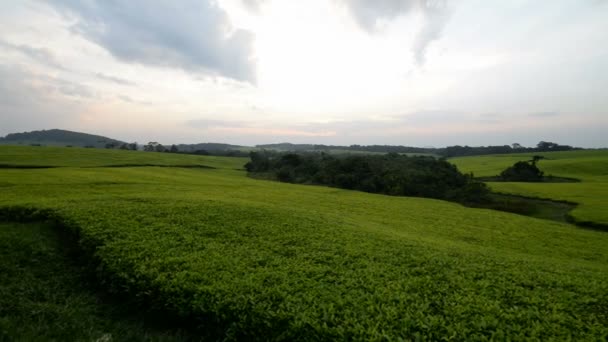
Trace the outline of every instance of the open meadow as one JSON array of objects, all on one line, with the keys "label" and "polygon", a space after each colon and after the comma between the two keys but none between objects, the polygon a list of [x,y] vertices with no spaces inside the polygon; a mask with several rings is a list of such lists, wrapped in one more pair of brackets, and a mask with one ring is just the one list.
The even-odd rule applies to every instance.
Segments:
[{"label": "open meadow", "polygon": [[[608,233],[555,222],[424,198],[394,197],[316,186],[296,185],[249,178],[242,169],[247,159],[99,149],[0,146],[0,220],[11,222],[42,222],[34,232],[48,228],[49,224],[74,239],[79,260],[86,263],[99,287],[146,310],[177,319],[189,332],[201,338],[229,340],[501,340],[604,340],[608,338]],[[554,198],[549,187],[572,186],[607,189],[608,178],[601,152],[578,159],[545,153],[540,165],[547,173],[582,178],[582,183],[534,184],[491,183],[496,190],[517,192],[520,185],[530,194]],[[30,310],[22,305],[21,315],[0,308],[0,335],[13,339],[50,339],[67,332],[19,330],[19,322],[34,322],[40,318],[23,316]],[[583,203],[573,214],[576,218],[608,222],[600,191],[593,194],[580,189],[581,199],[566,191],[561,198]],[[0,270],[1,303],[20,303],[24,294],[14,284],[28,285],[27,273],[15,271],[5,262]],[[123,334],[130,326],[99,321],[96,315],[91,316],[93,336],[111,334],[114,340],[145,340],[160,335],[147,333],[137,323],[127,338]],[[513,163],[520,155],[503,160],[463,158],[454,161],[464,170],[491,176]],[[51,311],[55,321],[74,321],[74,311]],[[0,225],[13,236],[20,225]],[[41,238],[28,229],[26,242]],[[25,166],[53,166],[49,168],[17,168]],[[36,305],[44,308],[45,296]],[[174,339],[187,339],[182,335],[172,335]],[[83,306],[93,301],[85,296]]]},{"label": "open meadow", "polygon": [[538,162],[538,166],[547,175],[576,178],[581,182],[564,183],[486,182],[490,187],[497,192],[572,202],[579,204],[570,214],[574,221],[584,223],[597,223],[608,226],[608,150],[580,150],[582,151],[547,152],[465,157],[450,159],[462,172],[473,172],[476,177],[497,176],[501,171],[519,161],[531,159],[533,155],[540,155],[546,157]]}]

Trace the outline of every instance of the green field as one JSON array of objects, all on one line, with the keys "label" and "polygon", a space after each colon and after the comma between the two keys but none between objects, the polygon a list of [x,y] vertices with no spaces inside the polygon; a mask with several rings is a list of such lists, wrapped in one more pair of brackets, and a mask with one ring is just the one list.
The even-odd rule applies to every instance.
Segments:
[{"label": "green field", "polygon": [[95,283],[85,276],[89,272],[74,261],[71,248],[77,247],[57,233],[52,225],[0,223],[0,294],[0,341],[83,341],[112,340],[118,337],[122,340],[175,341],[185,340],[188,335],[166,328],[157,329],[159,322],[154,322],[154,327],[136,314],[115,301],[110,301],[92,290]]},{"label": "green field", "polygon": [[155,166],[204,167],[234,169],[242,169],[248,158],[242,158],[211,156],[202,156],[168,153],[140,153],[136,151],[131,151],[107,149],[52,147],[0,146],[0,167],[33,167],[37,166],[58,167],[114,167],[137,166]]},{"label": "green field", "polygon": [[[0,168],[0,219],[27,221],[51,218],[60,229],[77,238],[81,257],[95,264],[94,272],[101,285],[108,291],[126,296],[143,307],[161,310],[165,317],[180,317],[193,324],[190,332],[212,339],[317,340],[606,340],[608,329],[608,233],[583,229],[572,225],[488,210],[467,208],[454,203],[421,198],[393,197],[315,186],[294,185],[248,178],[241,169],[244,159],[69,148],[0,147],[0,165],[66,166],[40,169]],[[23,317],[4,312],[0,322],[2,333],[14,339],[36,338],[36,331],[16,332],[7,328],[17,326]],[[105,321],[105,329],[117,340],[145,340],[144,328],[136,324],[135,337],[120,339],[121,327]],[[216,169],[175,167],[95,167],[91,166],[134,165],[205,165]],[[23,295],[7,290],[3,303],[19,302]],[[55,321],[70,324],[74,312],[58,313]],[[94,324],[94,335],[104,330]]]},{"label": "green field", "polygon": [[580,204],[570,213],[575,221],[608,224],[608,150],[577,151],[516,154],[454,158],[450,160],[463,172],[472,172],[478,177],[498,175],[503,170],[518,161],[531,159],[534,154],[543,155],[546,159],[540,161],[538,167],[548,175],[577,178],[582,181],[578,183],[533,183],[511,182],[488,182],[491,188],[498,192],[550,199],[570,201]]}]

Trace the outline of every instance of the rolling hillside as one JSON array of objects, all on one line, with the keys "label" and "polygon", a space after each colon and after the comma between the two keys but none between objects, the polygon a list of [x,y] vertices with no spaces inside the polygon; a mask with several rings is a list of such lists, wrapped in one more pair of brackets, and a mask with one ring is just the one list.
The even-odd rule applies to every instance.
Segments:
[{"label": "rolling hillside", "polygon": [[[46,154],[49,149],[0,147],[2,163],[65,166],[45,169],[0,169],[2,195],[0,199],[0,216],[7,220],[36,220],[52,218],[63,231],[79,235],[78,246],[86,258],[96,262],[96,275],[106,289],[128,296],[144,307],[162,308],[163,317],[177,317],[194,323],[201,338],[232,340],[257,339],[272,340],[509,340],[603,340],[608,334],[608,234],[564,224],[488,210],[466,208],[454,203],[421,198],[391,197],[323,187],[286,184],[248,178],[238,167],[245,160],[182,156],[177,160],[170,154],[118,151],[96,154],[79,155],[76,149],[55,149],[55,159]],[[142,166],[124,167],[100,167],[115,159],[120,164],[125,157]],[[216,168],[148,167],[147,165],[208,165]],[[14,161],[16,155],[28,156]]]},{"label": "rolling hillside", "polygon": [[547,175],[576,178],[582,181],[578,183],[533,183],[511,182],[488,182],[492,189],[499,192],[535,197],[569,201],[580,204],[570,213],[573,219],[580,222],[608,224],[608,170],[608,150],[583,150],[581,151],[555,152],[468,157],[449,159],[464,172],[472,172],[477,176],[493,176],[498,174],[507,167],[518,161],[530,159],[534,155],[541,155],[546,158],[539,162],[539,167]]},{"label": "rolling hillside", "polygon": [[113,144],[117,146],[124,144],[125,142],[101,136],[78,132],[56,129],[51,129],[49,130],[35,131],[20,133],[15,133],[9,134],[3,138],[0,138],[0,144],[15,145],[32,145],[55,146],[64,146],[93,147],[102,148],[109,144]]},{"label": "rolling hillside", "polygon": [[149,166],[166,166],[224,168],[242,169],[248,158],[241,158],[213,156],[198,156],[169,153],[100,149],[45,147],[13,146],[1,147],[2,151],[0,155],[0,167],[19,167],[23,168],[32,167],[102,167]]}]

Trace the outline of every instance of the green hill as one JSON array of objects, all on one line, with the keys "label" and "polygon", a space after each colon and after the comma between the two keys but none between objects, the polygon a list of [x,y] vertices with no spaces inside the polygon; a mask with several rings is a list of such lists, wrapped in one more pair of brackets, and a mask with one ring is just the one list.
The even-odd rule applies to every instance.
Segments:
[{"label": "green hill", "polygon": [[255,148],[237,145],[226,144],[222,143],[200,143],[196,144],[181,144],[177,145],[180,152],[194,152],[203,150],[212,152],[215,151],[220,151],[224,152],[229,151],[247,151]]},{"label": "green hill", "polygon": [[573,183],[536,183],[514,182],[488,182],[491,188],[499,192],[535,197],[575,202],[581,204],[570,213],[575,221],[591,224],[596,223],[607,225],[608,221],[608,162],[608,150],[581,150],[577,151],[555,152],[539,152],[533,153],[466,157],[449,159],[464,172],[473,172],[475,176],[496,176],[503,170],[518,161],[531,159],[533,155],[541,155],[547,158],[540,161],[537,166],[548,175],[581,179],[581,182]]},{"label": "green hill", "polygon": [[[0,147],[0,159],[6,163],[70,165],[44,169],[0,169],[0,218],[7,220],[29,220],[52,219],[64,233],[75,235],[80,250],[104,288],[146,308],[155,308],[164,320],[183,322],[201,338],[232,340],[604,340],[608,334],[608,234],[564,224],[489,210],[467,208],[457,204],[422,198],[392,197],[316,186],[296,185],[251,179],[235,168],[243,159],[209,159],[197,156],[183,156],[178,160],[168,160],[170,154],[104,150],[95,163],[95,154],[86,154],[79,165],[80,149],[55,149],[55,159],[47,155],[48,148]],[[137,161],[140,155],[155,159],[133,167],[89,167],[106,165],[108,160],[127,157]],[[23,320],[0,308],[0,325],[27,326]],[[4,302],[20,305],[19,296],[1,287]],[[178,166],[186,164],[215,166],[211,168],[145,167],[149,164]],[[29,284],[13,271],[11,284]]]},{"label": "green hill", "polygon": [[20,133],[11,133],[0,139],[0,144],[19,145],[71,146],[104,148],[108,144],[121,145],[125,143],[125,142],[102,136],[64,130],[58,129],[52,129],[48,130],[35,131]]},{"label": "green hill", "polygon": [[242,169],[248,158],[241,158],[213,156],[199,156],[170,153],[104,149],[68,148],[57,147],[3,146],[0,155],[0,167],[26,168],[31,167],[93,167],[160,166],[201,167],[237,169]]}]

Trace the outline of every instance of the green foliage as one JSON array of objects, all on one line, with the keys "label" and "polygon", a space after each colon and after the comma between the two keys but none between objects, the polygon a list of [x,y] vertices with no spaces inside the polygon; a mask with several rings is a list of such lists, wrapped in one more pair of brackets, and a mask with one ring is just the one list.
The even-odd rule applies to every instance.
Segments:
[{"label": "green foliage", "polygon": [[543,173],[536,165],[536,155],[534,161],[535,162],[519,161],[513,165],[501,172],[500,177],[503,181],[524,182],[539,182],[543,180]]},{"label": "green foliage", "polygon": [[278,180],[284,182],[327,185],[333,187],[398,196],[410,196],[434,198],[465,202],[475,202],[487,199],[488,191],[485,184],[473,181],[472,177],[460,173],[455,166],[442,159],[420,156],[410,157],[393,153],[385,155],[358,155],[336,156],[326,154],[308,153],[297,154],[291,153],[280,154],[266,151],[262,152],[251,152],[251,161],[244,166],[251,173],[271,174]]},{"label": "green foliage", "polygon": [[[394,197],[330,188],[254,180],[232,167],[243,159],[228,163],[197,156],[176,156],[193,158],[192,162],[216,165],[216,169],[138,167],[126,168],[88,168],[70,167],[39,169],[1,169],[0,209],[10,218],[16,211],[27,217],[28,208],[36,209],[39,216],[50,215],[67,231],[77,235],[81,252],[94,262],[101,285],[163,311],[163,317],[179,317],[199,323],[198,335],[213,340],[492,340],[605,340],[608,336],[608,234],[578,228],[564,224],[493,211],[468,208],[454,203],[424,198]],[[31,148],[28,162],[38,166],[48,160],[44,149]],[[175,154],[141,153],[162,163]],[[126,151],[93,150],[94,152],[135,153]],[[10,150],[0,149],[0,159]],[[82,162],[91,165],[90,154]],[[294,158],[285,163],[300,163]]]},{"label": "green foliage", "polygon": [[39,224],[0,223],[0,341],[94,341],[98,340],[127,341],[179,341],[186,340],[187,336],[174,331],[163,331],[151,328],[135,317],[124,308],[115,305],[103,304],[103,299],[86,286],[88,282],[81,267],[72,260],[69,255],[71,244],[58,236],[52,226]]},{"label": "green foliage", "polygon": [[[580,203],[570,214],[574,221],[585,224],[599,224],[608,225],[608,167],[608,150],[582,150],[580,151],[558,152],[551,152],[543,153],[542,167],[546,178],[553,176],[574,178],[582,180],[575,183],[491,182],[487,183],[493,191],[511,194]],[[473,172],[478,176],[492,176],[498,174],[507,167],[525,157],[532,159],[536,154],[531,152],[526,154],[517,154],[471,157],[449,159],[460,169],[466,172]]]},{"label": "green foliage", "polygon": [[63,146],[67,144],[74,146],[78,146],[83,147],[88,146],[102,148],[112,148],[124,143],[124,142],[102,136],[83,133],[56,129],[51,129],[49,130],[33,131],[29,132],[8,134],[5,138],[0,139],[0,143],[5,144],[29,144],[57,146]]},{"label": "green foliage", "polygon": [[231,158],[215,156],[199,156],[150,152],[119,150],[103,150],[79,148],[47,147],[36,148],[21,146],[0,146],[0,167],[70,167],[74,166],[85,167],[114,166],[112,167],[127,166],[164,166],[187,167],[201,167],[242,169],[247,160],[246,158]]},{"label": "green foliage", "polygon": [[344,146],[309,144],[300,144],[282,143],[276,144],[256,145],[256,148],[286,152],[315,152],[338,153],[394,153],[433,156],[451,157],[496,154],[502,154],[532,152],[567,151],[577,149],[571,146],[548,142],[540,141],[534,149],[526,147],[514,142],[513,147],[508,145],[496,146],[475,146],[477,147],[455,145],[442,148],[426,148],[403,146],[379,145],[356,145]]}]

